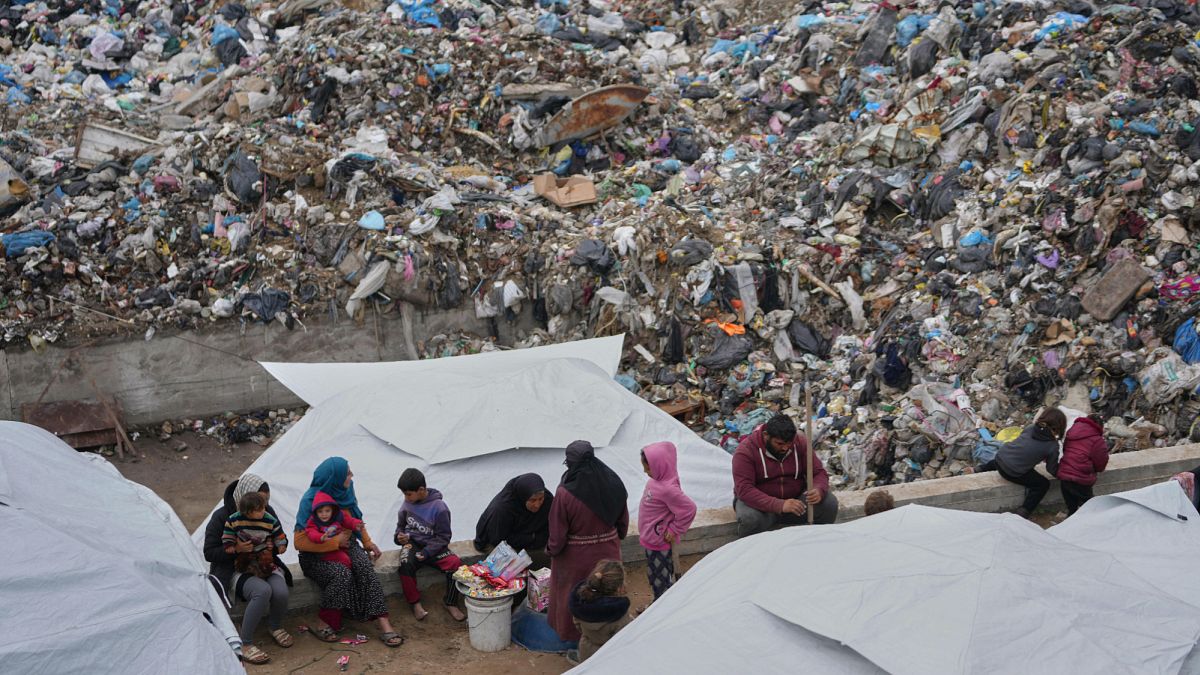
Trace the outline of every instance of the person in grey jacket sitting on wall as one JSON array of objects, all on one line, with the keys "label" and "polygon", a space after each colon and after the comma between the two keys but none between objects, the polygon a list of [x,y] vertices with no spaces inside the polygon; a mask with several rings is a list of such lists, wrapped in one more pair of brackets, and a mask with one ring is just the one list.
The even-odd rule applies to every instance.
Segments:
[{"label": "person in grey jacket sitting on wall", "polygon": [[1061,454],[1061,441],[1066,430],[1066,418],[1063,412],[1055,406],[1042,411],[1031,426],[1027,427],[1016,439],[1001,446],[994,459],[978,467],[977,471],[997,470],[1000,475],[1007,480],[1025,487],[1025,498],[1023,504],[1014,512],[1028,519],[1050,488],[1050,481],[1036,471],[1036,466],[1044,461],[1050,474],[1056,475]]}]

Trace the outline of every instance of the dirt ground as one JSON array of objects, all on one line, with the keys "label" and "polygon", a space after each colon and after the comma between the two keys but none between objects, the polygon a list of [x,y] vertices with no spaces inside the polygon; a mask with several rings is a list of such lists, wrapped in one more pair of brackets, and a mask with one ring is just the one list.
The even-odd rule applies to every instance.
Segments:
[{"label": "dirt ground", "polygon": [[169,440],[159,441],[157,433],[142,431],[134,443],[137,450],[137,456],[123,461],[115,457],[108,458],[126,478],[151,488],[174,509],[189,532],[204,523],[213,508],[221,498],[228,483],[237,478],[266,448],[251,442],[222,447],[215,438],[188,431],[172,435]]},{"label": "dirt ground", "polygon": [[[315,610],[292,611],[283,623],[296,641],[290,649],[276,647],[263,626],[254,642],[272,657],[270,664],[246,667],[249,675],[315,675],[340,673],[335,660],[343,654],[351,657],[347,673],[393,673],[443,675],[479,675],[519,671],[524,675],[550,675],[565,672],[570,666],[563,656],[530,652],[514,645],[499,653],[483,654],[470,647],[467,626],[452,620],[440,606],[443,587],[435,586],[423,591],[429,615],[423,622],[415,621],[402,597],[389,596],[393,625],[407,639],[397,650],[386,647],[379,639],[376,625],[349,622],[342,634],[345,639],[363,633],[369,641],[361,645],[331,644],[299,631],[298,626],[316,624]],[[223,448],[215,439],[188,431],[176,434],[166,441],[159,441],[156,433],[143,433],[135,443],[138,456],[124,460],[110,458],[126,478],[149,487],[172,506],[189,532],[203,524],[229,482],[236,478],[266,449],[252,442]],[[646,605],[651,597],[643,563],[627,565],[627,588],[634,608]],[[688,556],[681,561],[686,570],[701,556]]]},{"label": "dirt ground", "polygon": [[[500,652],[488,654],[477,652],[470,646],[467,626],[450,618],[440,605],[443,587],[439,585],[423,591],[428,617],[420,622],[415,621],[401,597],[389,596],[394,627],[407,639],[398,649],[390,649],[377,639],[378,631],[374,624],[348,623],[343,638],[363,633],[369,641],[361,645],[329,644],[297,631],[297,626],[316,623],[312,612],[292,612],[285,621],[285,627],[295,638],[294,646],[285,650],[274,645],[265,629],[260,629],[255,642],[272,656],[272,662],[262,666],[246,666],[249,675],[313,675],[337,673],[336,659],[343,654],[350,655],[349,673],[394,673],[440,675],[492,675],[496,673],[521,673],[525,675],[556,675],[569,669],[570,665],[562,655],[535,653],[514,645]],[[633,607],[645,606],[652,597],[646,576],[644,562],[627,565],[627,588]],[[686,570],[701,556],[688,556],[680,561]]]}]

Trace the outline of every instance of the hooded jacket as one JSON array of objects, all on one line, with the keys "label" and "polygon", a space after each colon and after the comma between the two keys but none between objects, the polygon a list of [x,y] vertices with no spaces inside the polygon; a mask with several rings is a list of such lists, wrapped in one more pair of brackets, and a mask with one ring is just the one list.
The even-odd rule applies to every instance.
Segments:
[{"label": "hooded jacket", "polygon": [[1059,443],[1050,432],[1037,424],[1033,424],[1023,430],[1017,438],[1001,446],[997,453],[996,462],[1005,473],[1014,476],[1020,476],[1033,470],[1040,462],[1045,461],[1048,470],[1052,475],[1056,475],[1059,467]]},{"label": "hooded jacket", "polygon": [[1093,419],[1086,417],[1081,417],[1074,422],[1067,434],[1057,474],[1059,480],[1090,486],[1096,483],[1099,473],[1105,470],[1109,457],[1109,448],[1103,437],[1103,427]]},{"label": "hooded jacket", "polygon": [[[231,588],[236,554],[226,554],[222,539],[225,520],[237,510],[233,500],[233,494],[238,482],[235,478],[227,487],[224,493],[223,504],[212,515],[206,527],[203,551],[206,561],[210,562],[210,574],[214,580],[214,585],[219,585],[218,591],[222,593],[232,601],[235,589]],[[277,555],[274,562],[282,570],[288,587],[293,585],[292,573]],[[266,511],[278,518],[273,508],[269,504]]]},{"label": "hooded jacket", "polygon": [[[758,511],[770,513],[781,513],[785,499],[798,499],[806,490],[807,443],[802,436],[797,435],[787,453],[781,458],[777,458],[767,446],[764,429],[762,424],[741,441],[733,457],[732,468],[735,498]],[[819,458],[814,453],[813,472],[814,487],[820,489],[823,496],[829,493],[829,478]]]},{"label": "hooded jacket", "polygon": [[[363,521],[353,517],[341,509],[334,498],[323,492],[318,491],[312,502],[312,514],[307,521],[305,530],[307,538],[313,542],[321,542],[324,535],[330,527],[336,524],[339,531],[343,530],[360,531],[363,525]],[[328,522],[319,521],[316,514],[318,509],[324,506],[332,506],[335,511]]]},{"label": "hooded jacket", "polygon": [[446,550],[451,540],[451,518],[449,508],[444,502],[440,491],[430,488],[426,498],[418,502],[405,501],[399,512],[396,534],[407,534],[414,548],[423,552],[427,560],[434,558]]},{"label": "hooded jacket", "polygon": [[672,546],[665,541],[666,532],[671,532],[678,538],[687,531],[696,514],[696,504],[682,490],[677,467],[677,449],[673,443],[661,442],[646,446],[642,451],[649,466],[650,479],[645,485],[638,512],[639,540],[644,549],[655,551],[668,551]]}]

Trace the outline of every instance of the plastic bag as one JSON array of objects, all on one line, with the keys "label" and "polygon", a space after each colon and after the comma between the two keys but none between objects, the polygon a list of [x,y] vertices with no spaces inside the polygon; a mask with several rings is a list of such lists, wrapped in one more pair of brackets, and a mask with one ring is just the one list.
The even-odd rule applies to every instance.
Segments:
[{"label": "plastic bag", "polygon": [[240,150],[230,156],[226,163],[225,186],[242,204],[255,205],[262,199],[263,178],[258,166],[254,161]]},{"label": "plastic bag", "polygon": [[517,551],[510,546],[506,541],[501,541],[493,550],[482,563],[497,577],[504,570],[507,565],[518,557]]},{"label": "plastic bag", "polygon": [[699,359],[698,364],[710,369],[724,370],[744,360],[754,349],[754,341],[745,335],[727,335],[723,333],[715,341],[712,353]]},{"label": "plastic bag", "polygon": [[828,357],[831,344],[829,340],[818,333],[812,326],[798,318],[794,318],[787,328],[788,335],[795,347],[804,352],[823,358]]},{"label": "plastic bag", "polygon": [[35,230],[33,231],[21,232],[10,234],[0,235],[0,241],[8,258],[15,258],[23,255],[27,248],[42,247],[56,240],[55,234],[46,231]]},{"label": "plastic bag", "polygon": [[278,313],[286,309],[290,301],[290,295],[285,291],[277,289],[266,288],[257,293],[246,294],[242,299],[242,306],[252,312],[264,323],[268,323],[273,320]]},{"label": "plastic bag", "polygon": [[1187,364],[1193,364],[1200,361],[1200,337],[1197,333],[1194,316],[1179,326],[1175,333],[1173,344],[1174,351],[1179,354]]},{"label": "plastic bag", "polygon": [[704,240],[689,239],[677,243],[671,250],[669,254],[670,262],[675,265],[686,266],[693,266],[708,259],[713,253],[713,246]]},{"label": "plastic bag", "polygon": [[588,266],[594,273],[601,274],[608,272],[615,265],[616,259],[612,251],[601,240],[589,239],[581,242],[570,260],[572,264],[580,266]]}]

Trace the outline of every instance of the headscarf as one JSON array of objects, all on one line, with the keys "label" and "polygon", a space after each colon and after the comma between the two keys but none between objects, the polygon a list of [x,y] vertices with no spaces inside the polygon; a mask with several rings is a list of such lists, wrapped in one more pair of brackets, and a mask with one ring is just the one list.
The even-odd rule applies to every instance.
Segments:
[{"label": "headscarf", "polygon": [[250,493],[259,491],[262,486],[266,484],[265,480],[256,474],[246,473],[238,481],[233,492],[233,499],[234,509],[238,508],[241,498]]},{"label": "headscarf", "polygon": [[335,456],[326,459],[315,469],[310,486],[301,498],[297,513],[297,521],[296,530],[303,530],[311,514],[313,500],[318,492],[324,492],[334,499],[340,507],[354,517],[361,519],[362,513],[358,506],[353,484],[348,487],[344,486],[349,469],[347,460],[341,457]]},{"label": "headscarf", "polygon": [[615,525],[625,508],[628,494],[620,478],[612,469],[596,458],[591,444],[586,441],[576,441],[568,445],[566,451],[566,459],[567,469],[561,478],[561,486],[587,506],[603,523]]},{"label": "headscarf", "polygon": [[535,494],[547,491],[543,479],[536,473],[526,473],[509,480],[502,489],[491,501],[477,523],[475,542],[478,548],[493,546],[505,541],[517,548],[525,548],[548,538],[550,509],[553,497],[547,493],[544,502],[537,513],[530,512],[524,504]]}]

